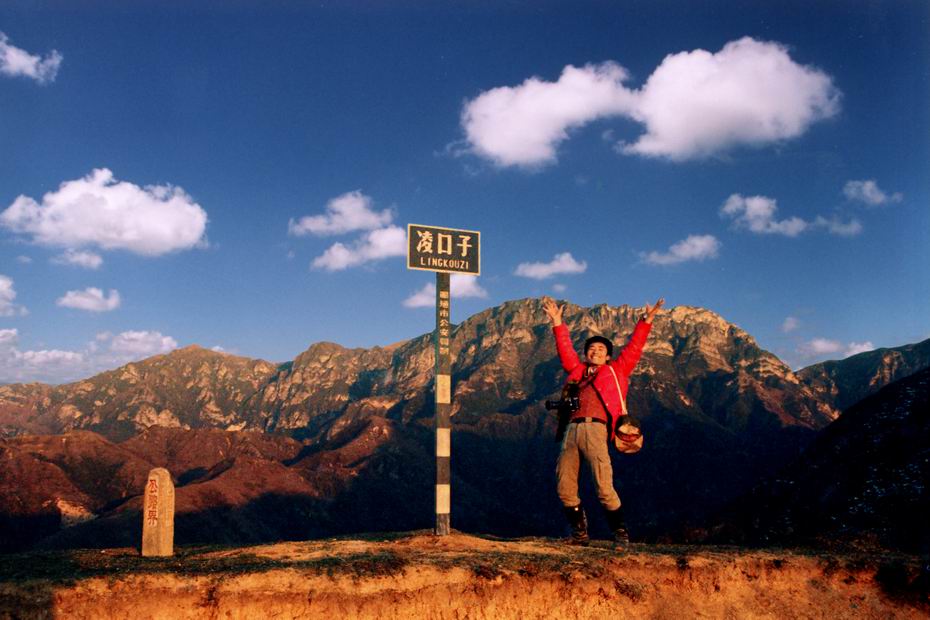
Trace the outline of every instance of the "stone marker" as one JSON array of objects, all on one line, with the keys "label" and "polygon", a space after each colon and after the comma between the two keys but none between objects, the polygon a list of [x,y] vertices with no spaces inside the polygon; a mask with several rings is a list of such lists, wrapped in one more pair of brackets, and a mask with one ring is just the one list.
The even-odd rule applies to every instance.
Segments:
[{"label": "stone marker", "polygon": [[175,495],[175,491],[170,474],[165,468],[155,468],[150,471],[145,488],[143,507],[143,527],[141,552],[142,556],[173,556]]}]

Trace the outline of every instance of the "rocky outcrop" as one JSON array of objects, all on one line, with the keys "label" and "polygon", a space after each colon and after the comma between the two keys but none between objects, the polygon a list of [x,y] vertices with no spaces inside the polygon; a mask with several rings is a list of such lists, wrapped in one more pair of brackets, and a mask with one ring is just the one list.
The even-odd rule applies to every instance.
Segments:
[{"label": "rocky outcrop", "polygon": [[[290,433],[303,438],[334,432],[355,420],[377,415],[406,422],[429,415],[429,400],[434,362],[432,340],[428,334],[388,348],[348,349],[333,343],[316,343],[290,363],[279,365],[191,347],[124,366],[77,383],[55,387],[32,384],[0,387],[0,426],[8,436],[21,432],[64,432],[75,429],[93,430],[113,439],[127,438],[149,427],[210,428]],[[741,433],[765,425],[819,428],[835,418],[838,411],[823,402],[776,357],[758,347],[750,335],[708,310],[679,306],[659,315],[635,380],[630,402],[642,413],[658,409],[711,418],[724,427]],[[497,414],[515,415],[538,409],[539,402],[558,392],[562,377],[546,318],[537,299],[509,302],[471,317],[453,330],[454,413],[461,419],[476,420]],[[566,320],[578,345],[590,334],[604,334],[621,344],[632,329],[642,309],[601,305],[587,308],[567,304]]]},{"label": "rocky outcrop", "polygon": [[13,429],[41,429],[45,432],[59,433],[74,430],[93,430],[116,440],[130,437],[151,426],[185,428],[212,427],[232,430],[261,427],[252,410],[243,409],[243,404],[265,384],[279,369],[269,362],[238,357],[192,346],[109,371],[80,382],[54,387],[38,385],[12,385],[0,387],[0,424]]},{"label": "rocky outcrop", "polygon": [[894,348],[882,348],[862,353],[837,361],[829,361],[806,367],[798,372],[799,379],[809,385],[819,399],[842,411],[868,396],[877,392],[884,386],[930,366],[930,338],[921,342]]}]

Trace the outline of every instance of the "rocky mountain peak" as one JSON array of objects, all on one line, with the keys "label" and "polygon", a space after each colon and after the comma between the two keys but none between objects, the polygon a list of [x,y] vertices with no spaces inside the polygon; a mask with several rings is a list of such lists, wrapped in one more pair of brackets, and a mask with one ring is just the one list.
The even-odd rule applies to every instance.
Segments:
[{"label": "rocky mountain peak", "polygon": [[[128,365],[68,386],[42,390],[11,387],[0,388],[0,415],[39,418],[53,431],[85,427],[120,439],[152,425],[185,428],[211,427],[309,433],[314,436],[338,418],[359,419],[375,415],[407,421],[429,414],[428,402],[434,365],[432,334],[426,334],[388,347],[349,349],[333,342],[314,343],[290,364],[278,365],[208,350],[194,345]],[[816,429],[835,417],[836,411],[818,401],[783,362],[760,348],[749,334],[707,309],[681,306],[660,311],[633,381],[640,386],[631,397],[642,411],[661,407],[699,412],[730,423],[745,423],[755,410],[770,412],[782,424],[799,424]],[[539,402],[558,393],[562,377],[547,316],[538,297],[510,301],[478,313],[454,327],[452,334],[454,411],[466,418],[486,418],[502,412],[511,415],[538,411]],[[564,319],[579,351],[585,338],[597,333],[613,339],[617,347],[622,347],[645,308],[600,304],[586,308],[565,301]]]}]

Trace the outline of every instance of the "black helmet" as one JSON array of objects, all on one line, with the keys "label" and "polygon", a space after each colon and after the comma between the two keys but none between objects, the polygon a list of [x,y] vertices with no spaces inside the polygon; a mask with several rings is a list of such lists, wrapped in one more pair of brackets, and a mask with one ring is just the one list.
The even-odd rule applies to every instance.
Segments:
[{"label": "black helmet", "polygon": [[586,355],[588,350],[591,345],[595,343],[599,343],[604,344],[607,350],[607,356],[610,357],[612,356],[612,352],[613,346],[611,341],[605,337],[597,335],[589,338],[585,341],[584,346],[584,354]]}]

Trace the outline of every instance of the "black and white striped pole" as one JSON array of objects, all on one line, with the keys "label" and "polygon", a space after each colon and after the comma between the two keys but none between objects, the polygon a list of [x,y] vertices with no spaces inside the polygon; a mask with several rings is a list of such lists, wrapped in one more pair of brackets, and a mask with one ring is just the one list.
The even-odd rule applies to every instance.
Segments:
[{"label": "black and white striped pole", "polygon": [[435,506],[436,517],[435,526],[435,534],[440,536],[450,534],[451,494],[451,386],[450,321],[450,273],[436,273],[436,283],[435,384],[436,473]]},{"label": "black and white striped pole", "polygon": [[451,273],[461,273],[476,276],[480,274],[480,232],[473,231],[408,224],[408,269],[436,271],[435,378],[436,477],[435,492],[435,534],[440,536],[449,535],[451,528],[451,419],[452,410],[451,393],[451,296],[450,287]]}]

